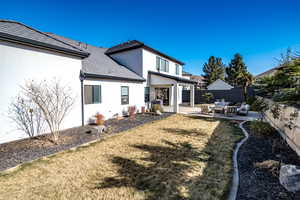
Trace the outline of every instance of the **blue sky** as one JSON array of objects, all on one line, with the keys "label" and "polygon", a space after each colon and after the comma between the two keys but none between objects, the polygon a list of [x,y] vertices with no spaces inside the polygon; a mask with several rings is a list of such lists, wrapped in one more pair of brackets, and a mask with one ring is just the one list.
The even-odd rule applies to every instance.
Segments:
[{"label": "blue sky", "polygon": [[256,74],[264,71],[276,65],[275,58],[289,47],[300,50],[300,0],[194,0],[184,0],[180,1],[174,0],[107,0],[103,1],[89,0],[82,1],[76,0],[50,0],[28,0],[18,1],[11,0],[1,2],[0,11],[0,18],[16,20],[43,31],[51,32],[99,46],[109,47],[128,40],[136,39],[142,41],[152,47],[161,51],[186,63],[184,70],[201,75],[203,63],[212,55],[222,57],[226,65],[237,51],[242,54],[250,72]]}]

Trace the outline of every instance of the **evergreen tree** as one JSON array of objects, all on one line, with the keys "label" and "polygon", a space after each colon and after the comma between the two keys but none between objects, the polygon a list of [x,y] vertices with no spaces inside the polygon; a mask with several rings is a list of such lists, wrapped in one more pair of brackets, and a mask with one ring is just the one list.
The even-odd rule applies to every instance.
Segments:
[{"label": "evergreen tree", "polygon": [[204,76],[206,80],[207,84],[210,84],[215,81],[219,79],[220,79],[224,80],[224,76],[225,72],[224,64],[222,63],[222,59],[217,57],[211,56],[208,61],[208,62],[204,64],[203,68]]},{"label": "evergreen tree", "polygon": [[226,69],[226,80],[227,82],[235,87],[240,87],[243,89],[243,93],[246,101],[247,99],[247,91],[248,87],[252,85],[253,81],[253,76],[247,71],[247,67],[244,62],[242,56],[238,53],[234,55],[234,57],[229,64],[229,65]]},{"label": "evergreen tree", "polygon": [[242,81],[237,79],[240,79],[237,77],[241,77],[243,72],[244,73],[247,72],[247,68],[245,64],[241,55],[237,53],[237,54],[234,55],[234,57],[229,64],[229,65],[226,69],[226,73],[227,75],[226,80],[227,82],[235,87],[243,86],[238,82],[240,82]]}]

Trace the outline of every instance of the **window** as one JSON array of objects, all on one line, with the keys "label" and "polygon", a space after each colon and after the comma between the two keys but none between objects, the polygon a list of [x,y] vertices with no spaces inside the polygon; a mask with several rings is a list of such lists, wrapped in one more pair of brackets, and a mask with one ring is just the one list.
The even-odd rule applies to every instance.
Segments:
[{"label": "window", "polygon": [[169,72],[169,62],[166,60],[162,58],[157,56],[156,59],[156,66],[157,70],[165,72]]},{"label": "window", "polygon": [[176,65],[176,75],[177,75],[181,74],[179,73],[180,69],[179,65],[177,63]]},{"label": "window", "polygon": [[149,87],[145,87],[144,96],[144,100],[145,102],[149,102],[150,100],[150,88]]},{"label": "window", "polygon": [[85,85],[84,88],[84,94],[85,104],[94,104],[101,103],[101,86],[99,85]]},{"label": "window", "polygon": [[127,86],[121,86],[121,104],[124,105],[129,104],[129,87]]}]

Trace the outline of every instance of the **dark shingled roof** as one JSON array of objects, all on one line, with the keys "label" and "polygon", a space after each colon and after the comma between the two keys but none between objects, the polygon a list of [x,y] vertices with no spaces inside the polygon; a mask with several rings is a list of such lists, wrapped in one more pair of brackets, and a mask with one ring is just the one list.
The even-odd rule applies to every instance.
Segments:
[{"label": "dark shingled roof", "polygon": [[76,47],[64,42],[50,36],[44,33],[30,27],[19,22],[8,20],[1,20],[0,18],[0,39],[6,41],[15,42],[28,45],[37,47],[45,49],[50,49],[58,51],[63,53],[67,53],[76,56],[82,57],[86,57],[90,54]]},{"label": "dark shingled roof", "polygon": [[124,80],[133,81],[145,81],[145,79],[129,69],[124,66],[119,64],[106,54],[107,48],[102,48],[94,46],[78,41],[70,39],[51,33],[46,33],[46,34],[65,42],[91,54],[81,62],[83,62],[83,71],[87,77],[96,78],[104,78]]},{"label": "dark shingled roof", "polygon": [[181,65],[184,65],[184,63],[174,58],[163,53],[148,46],[144,44],[144,43],[137,40],[132,40],[121,44],[114,46],[110,48],[106,51],[106,55],[107,53],[108,55],[117,53],[130,50],[139,48],[143,48],[147,50],[157,54],[170,60]]},{"label": "dark shingled roof", "polygon": [[188,72],[184,71],[182,71],[182,75],[188,76],[192,76],[192,74]]}]

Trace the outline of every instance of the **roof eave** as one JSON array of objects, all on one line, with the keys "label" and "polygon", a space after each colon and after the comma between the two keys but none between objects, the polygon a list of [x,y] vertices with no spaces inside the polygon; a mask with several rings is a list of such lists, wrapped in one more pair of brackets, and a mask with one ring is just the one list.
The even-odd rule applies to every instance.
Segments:
[{"label": "roof eave", "polygon": [[106,79],[120,80],[127,81],[141,82],[145,82],[147,80],[143,79],[137,79],[133,78],[121,77],[106,75],[95,74],[89,73],[84,72],[84,74],[83,72],[84,78],[91,78]]},{"label": "roof eave", "polygon": [[165,54],[148,46],[143,43],[139,43],[141,44],[130,47],[117,50],[110,52],[109,49],[106,52],[107,55],[110,55],[123,52],[126,51],[132,50],[140,48],[143,48],[147,50],[157,54],[170,60],[181,65],[185,65],[185,63],[180,61]]},{"label": "roof eave", "polygon": [[42,49],[50,50],[69,55],[81,58],[85,58],[89,56],[90,54],[86,52],[80,52],[62,47],[61,47],[54,45],[48,44],[41,42],[33,40],[26,38],[21,37],[12,35],[5,33],[0,33],[0,40],[3,41],[16,43],[20,44],[34,47]]},{"label": "roof eave", "polygon": [[175,80],[180,83],[181,83],[197,84],[198,83],[197,81],[189,80],[190,79],[185,79],[183,78],[170,75],[157,72],[151,71],[148,72],[151,74],[152,74],[160,76],[171,79]]}]

